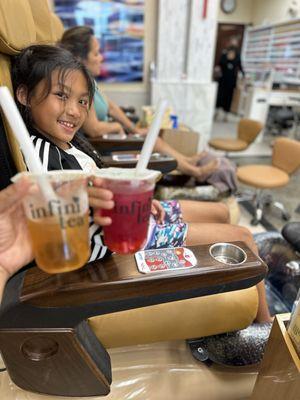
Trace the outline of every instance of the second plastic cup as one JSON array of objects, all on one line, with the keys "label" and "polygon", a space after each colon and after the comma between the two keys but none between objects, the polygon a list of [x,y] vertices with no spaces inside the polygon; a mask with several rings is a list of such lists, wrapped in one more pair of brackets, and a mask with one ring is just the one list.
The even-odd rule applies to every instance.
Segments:
[{"label": "second plastic cup", "polygon": [[114,196],[113,198],[115,205],[112,210],[101,210],[101,215],[108,216],[112,219],[112,224],[103,228],[104,232],[104,240],[109,249],[120,254],[126,254],[133,253],[141,249],[146,244],[151,209],[151,205],[155,183],[161,172],[151,170],[147,170],[142,174],[137,177],[134,169],[112,168],[107,168],[102,170],[96,175],[104,179],[105,187],[113,192]]},{"label": "second plastic cup", "polygon": [[88,212],[89,212],[87,190],[87,175],[80,171],[54,171],[45,174],[43,179],[47,179],[51,185],[54,191],[54,198],[46,198],[38,184],[38,175],[27,173],[22,173],[13,178],[13,182],[17,180],[22,176],[27,176],[34,184],[28,195],[24,198],[23,203],[34,254],[36,263],[44,271],[50,273],[59,273],[71,271],[82,267],[88,260],[90,253],[89,233]]}]

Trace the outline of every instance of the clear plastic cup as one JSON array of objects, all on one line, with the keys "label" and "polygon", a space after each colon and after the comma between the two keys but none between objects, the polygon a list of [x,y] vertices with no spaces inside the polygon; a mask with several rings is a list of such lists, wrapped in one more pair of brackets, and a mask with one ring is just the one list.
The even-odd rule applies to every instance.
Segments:
[{"label": "clear plastic cup", "polygon": [[106,168],[100,170],[96,175],[104,179],[105,187],[113,192],[114,196],[113,198],[115,205],[112,210],[100,210],[102,216],[109,216],[112,220],[112,224],[108,226],[103,227],[105,244],[111,250],[120,254],[125,254],[134,253],[142,248],[146,243],[151,209],[151,205],[155,183],[161,174],[158,171],[148,170],[137,176],[135,174],[135,169],[119,168]]},{"label": "clear plastic cup", "polygon": [[17,181],[21,176],[27,176],[34,184],[24,199],[23,204],[33,248],[36,263],[43,270],[48,273],[59,273],[71,271],[82,267],[88,260],[90,253],[89,228],[88,215],[89,211],[87,189],[87,175],[81,171],[55,171],[43,174],[43,178],[47,179],[54,190],[55,198],[46,198],[38,185],[38,175],[32,174],[28,172],[20,173],[13,178],[13,181]]}]

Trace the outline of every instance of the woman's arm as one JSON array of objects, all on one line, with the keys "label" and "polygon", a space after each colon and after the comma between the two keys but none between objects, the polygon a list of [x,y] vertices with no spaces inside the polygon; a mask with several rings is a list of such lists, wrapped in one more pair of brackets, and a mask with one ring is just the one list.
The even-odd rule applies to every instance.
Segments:
[{"label": "woman's arm", "polygon": [[109,115],[111,116],[116,120],[129,132],[133,132],[135,125],[126,115],[122,109],[115,103],[111,100],[106,97],[106,99],[108,103]]},{"label": "woman's arm", "polygon": [[21,201],[30,188],[30,182],[26,180],[20,180],[20,181],[8,187],[0,192],[0,301],[1,301],[3,290],[8,279],[23,266],[30,262],[33,258],[32,246],[27,229],[26,221]]},{"label": "woman's arm", "polygon": [[[212,173],[217,169],[219,164],[218,160],[215,160],[203,166],[198,166],[191,163],[190,159],[179,152],[172,147],[159,136],[156,141],[154,146],[154,150],[160,153],[168,155],[176,159],[178,165],[177,168],[183,173],[194,177],[200,180]],[[199,158],[201,157],[199,154]]]},{"label": "woman's arm", "polygon": [[94,105],[93,103],[89,111],[86,119],[83,125],[83,129],[87,136],[92,138],[96,138],[110,133],[117,133],[121,135],[125,135],[124,129],[120,123],[116,122],[99,121],[95,111]]},{"label": "woman's arm", "polygon": [[113,117],[116,120],[122,125],[124,129],[130,133],[135,134],[143,135],[147,134],[147,129],[135,127],[137,126],[129,119],[121,108],[115,103],[111,100],[107,98],[106,98],[109,108],[109,115]]}]

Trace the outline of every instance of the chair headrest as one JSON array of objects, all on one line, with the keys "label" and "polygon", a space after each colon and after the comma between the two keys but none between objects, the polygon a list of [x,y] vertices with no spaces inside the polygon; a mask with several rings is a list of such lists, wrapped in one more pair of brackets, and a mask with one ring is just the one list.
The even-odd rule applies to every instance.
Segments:
[{"label": "chair headrest", "polygon": [[241,119],[238,125],[238,138],[245,141],[250,144],[254,141],[263,128],[263,124],[259,121],[248,119],[242,118],[244,119]]},{"label": "chair headrest", "polygon": [[54,36],[55,42],[56,42],[60,41],[64,32],[64,26],[61,20],[55,13],[51,13],[51,19],[52,31]]},{"label": "chair headrest", "polygon": [[51,13],[49,6],[48,0],[27,0],[30,6],[35,26],[36,30],[36,43],[50,44],[54,44],[56,40],[55,36],[52,30]]},{"label": "chair headrest", "polygon": [[278,168],[283,170],[290,175],[297,170],[300,166],[300,142],[294,139],[289,138],[285,137],[278,137],[274,142],[273,150],[272,155],[272,165]]},{"label": "chair headrest", "polygon": [[28,2],[23,0],[1,0],[0,5],[0,52],[9,55],[16,55],[23,48],[28,46],[36,41],[36,34],[35,27],[30,7]]}]

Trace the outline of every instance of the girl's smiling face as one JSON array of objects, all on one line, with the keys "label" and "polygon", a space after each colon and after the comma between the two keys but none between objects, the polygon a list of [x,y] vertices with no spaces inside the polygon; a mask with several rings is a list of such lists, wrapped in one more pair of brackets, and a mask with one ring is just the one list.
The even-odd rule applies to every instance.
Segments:
[{"label": "girl's smiling face", "polygon": [[80,128],[84,122],[89,108],[89,99],[87,83],[86,79],[81,71],[76,70],[67,72],[63,82],[60,81],[59,71],[57,70],[52,73],[51,80],[51,86],[49,94],[45,97],[47,88],[47,84],[45,79],[39,82],[30,98],[28,103],[26,89],[18,88],[17,93],[18,99],[22,104],[26,103],[30,110],[33,126],[42,134],[49,139],[61,149],[66,149],[70,147],[68,143],[72,140],[75,134]]}]

